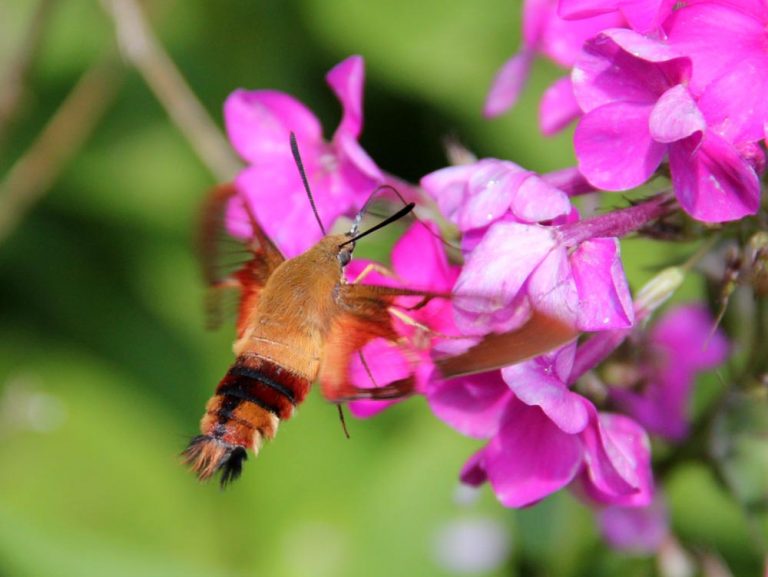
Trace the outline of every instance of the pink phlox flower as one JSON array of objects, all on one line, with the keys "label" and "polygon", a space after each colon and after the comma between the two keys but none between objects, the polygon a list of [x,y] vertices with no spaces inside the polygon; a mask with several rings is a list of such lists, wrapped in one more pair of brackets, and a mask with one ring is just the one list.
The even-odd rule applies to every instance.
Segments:
[{"label": "pink phlox flower", "polygon": [[571,344],[549,354],[502,370],[501,374],[508,387],[506,391],[499,384],[495,372],[486,374],[487,389],[481,395],[477,374],[474,381],[443,382],[428,393],[430,405],[437,416],[461,431],[476,436],[491,436],[489,442],[466,463],[460,476],[464,482],[475,486],[488,481],[497,497],[507,507],[529,506],[578,479],[583,493],[599,503],[648,504],[652,493],[648,445],[642,429],[628,418],[598,413],[589,400],[569,390],[568,383],[577,345]]},{"label": "pink phlox flower", "polygon": [[[228,97],[224,106],[224,116],[227,133],[234,148],[249,165],[236,176],[236,186],[250,202],[263,229],[287,257],[297,256],[323,236],[311,209],[289,146],[289,132],[295,133],[307,175],[320,216],[328,230],[340,215],[354,215],[377,185],[384,181],[384,175],[358,143],[362,125],[362,97],[364,77],[363,57],[353,56],[335,66],[325,78],[343,105],[343,117],[330,142],[324,141],[320,123],[310,110],[292,96],[273,90],[237,90]],[[230,204],[227,219],[228,228],[234,235],[247,236],[250,230],[240,202]]]},{"label": "pink phlox flower", "polygon": [[515,330],[527,321],[533,308],[560,318],[581,330],[590,331],[632,326],[633,319],[631,299],[621,263],[618,243],[615,238],[580,238],[578,234],[565,233],[560,227],[579,227],[578,215],[566,194],[548,183],[545,179],[510,162],[493,159],[484,159],[472,164],[441,169],[422,178],[421,185],[437,202],[440,209],[463,233],[462,244],[466,261],[455,287],[457,323],[463,334],[474,335]]},{"label": "pink phlox flower", "polygon": [[[561,190],[549,184],[545,178],[512,162],[488,158],[470,164],[447,167],[428,174],[421,179],[420,185],[437,203],[442,214],[457,226],[464,235],[463,244],[464,251],[472,249],[471,243],[467,246],[467,238],[479,239],[494,222],[501,220],[525,223],[550,222],[565,222],[575,212],[567,195]],[[581,175],[571,174],[570,180],[579,179]]]},{"label": "pink phlox flower", "polygon": [[755,142],[762,139],[764,126],[768,118],[768,46],[765,36],[768,25],[768,4],[762,0],[741,0],[737,2],[728,2],[708,0],[696,0],[684,3],[674,11],[664,25],[669,45],[687,56],[694,65],[690,85],[692,90],[699,94],[699,106],[706,114],[708,125],[722,137],[732,143]]},{"label": "pink phlox flower", "polygon": [[750,162],[742,157],[733,142],[709,128],[710,109],[702,107],[696,95],[690,91],[691,59],[673,46],[644,37],[628,29],[606,30],[588,43],[582,57],[574,67],[572,77],[576,98],[584,113],[576,130],[574,142],[580,170],[594,186],[608,190],[626,190],[643,184],[652,176],[664,158],[668,157],[673,186],[681,206],[693,217],[708,222],[719,222],[737,219],[755,212],[759,205],[760,182]]},{"label": "pink phlox flower", "polygon": [[692,304],[679,307],[665,314],[651,330],[644,342],[637,343],[634,349],[644,351],[639,359],[635,381],[612,387],[611,396],[619,408],[636,419],[650,432],[671,440],[679,441],[687,437],[689,426],[689,407],[692,388],[698,373],[715,368],[724,362],[728,354],[728,341],[721,331],[712,332],[714,320],[704,306]]},{"label": "pink phlox flower", "polygon": [[563,238],[558,227],[502,221],[492,225],[468,257],[455,286],[457,324],[467,334],[510,331],[518,328],[527,321],[533,309],[560,319],[582,331],[599,331],[632,326],[634,318],[630,294],[621,261],[618,240],[614,238],[591,238],[576,244],[569,244]]},{"label": "pink phlox flower", "polygon": [[[459,335],[452,320],[452,302],[445,298],[434,298],[423,307],[412,310],[406,310],[420,301],[422,297],[398,297],[397,302],[404,307],[402,313],[408,316],[407,320],[393,316],[393,323],[396,331],[401,338],[399,342],[393,343],[381,338],[372,340],[361,351],[370,371],[370,375],[359,357],[352,358],[350,368],[350,379],[356,386],[367,388],[384,385],[414,375],[417,392],[424,392],[434,372],[433,352],[440,339],[437,335]],[[458,267],[449,264],[437,227],[430,223],[416,221],[396,244],[392,252],[392,270],[394,277],[373,271],[363,279],[363,283],[425,290],[448,295],[458,275]],[[349,405],[354,416],[363,417],[373,416],[396,401],[357,401]],[[352,260],[345,270],[348,280],[353,281],[370,264],[367,260]]]},{"label": "pink phlox flower", "polygon": [[598,520],[601,532],[607,543],[616,549],[627,552],[641,555],[654,553],[665,541],[669,535],[669,524],[667,507],[661,493],[657,491],[652,503],[646,507],[634,507],[608,506],[599,511]]},{"label": "pink phlox flower", "polygon": [[[523,12],[523,38],[521,50],[501,67],[495,78],[485,104],[485,116],[492,117],[500,115],[515,104],[529,75],[533,59],[538,54],[544,55],[566,69],[571,67],[585,41],[604,29],[623,25],[623,20],[615,14],[601,15],[586,19],[571,21],[563,20],[557,13],[557,2],[553,0],[526,0]],[[580,111],[573,98],[569,79],[563,78],[548,88],[542,103],[540,117],[542,129],[545,134],[555,133],[577,117]]]}]

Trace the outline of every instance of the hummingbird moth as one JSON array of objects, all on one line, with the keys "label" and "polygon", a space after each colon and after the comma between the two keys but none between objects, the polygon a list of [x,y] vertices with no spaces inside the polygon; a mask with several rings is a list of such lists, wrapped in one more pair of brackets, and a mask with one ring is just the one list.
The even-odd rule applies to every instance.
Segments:
[{"label": "hummingbird moth", "polygon": [[[385,400],[411,395],[415,384],[412,375],[381,387],[363,388],[351,384],[348,373],[351,360],[373,339],[382,338],[397,346],[399,337],[394,327],[391,311],[398,297],[415,297],[419,300],[414,309],[436,298],[451,298],[450,294],[436,294],[421,290],[347,282],[342,271],[350,260],[357,240],[407,214],[414,207],[411,203],[372,229],[358,234],[359,215],[349,233],[327,235],[303,254],[287,260],[260,227],[251,206],[242,200],[252,233],[243,245],[249,257],[238,269],[223,278],[217,274],[213,231],[228,202],[239,196],[233,184],[216,187],[207,200],[203,222],[203,262],[206,279],[213,291],[226,287],[239,291],[234,361],[208,402],[200,426],[201,434],[191,440],[182,457],[202,481],[220,472],[222,487],[239,476],[248,450],[258,453],[264,441],[274,438],[280,421],[290,418],[296,408],[306,397],[313,382],[319,381],[322,393],[330,402],[339,404],[362,399]],[[522,328],[512,332],[488,335],[464,353],[436,360],[437,378],[445,379],[500,368],[544,353],[577,337],[573,328],[558,320],[536,312]],[[294,138],[291,145],[304,185],[314,207]]]}]

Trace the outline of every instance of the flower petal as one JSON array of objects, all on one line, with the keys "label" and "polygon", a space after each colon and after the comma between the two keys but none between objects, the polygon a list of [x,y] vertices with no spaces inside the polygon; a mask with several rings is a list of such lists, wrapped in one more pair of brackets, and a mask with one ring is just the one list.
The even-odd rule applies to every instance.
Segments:
[{"label": "flower petal", "polygon": [[484,108],[484,115],[488,118],[499,116],[515,105],[529,75],[532,59],[532,52],[528,50],[523,50],[505,62],[496,74],[486,100]]},{"label": "flower petal", "polygon": [[528,285],[528,292],[533,308],[550,316],[561,320],[571,326],[575,326],[578,318],[578,296],[574,282],[566,249],[559,247],[550,252],[533,272],[530,277]]},{"label": "flower petal", "polygon": [[429,222],[423,221],[414,223],[398,241],[392,250],[391,261],[394,272],[401,278],[407,280],[408,288],[450,292],[453,285],[458,275],[458,268],[449,264],[437,226]]},{"label": "flower petal", "polygon": [[463,206],[464,200],[467,194],[467,183],[471,175],[476,171],[478,166],[486,162],[482,160],[476,163],[443,168],[426,175],[420,181],[420,185],[437,203],[441,213],[453,223],[458,224],[460,211]]},{"label": "flower petal", "polygon": [[658,550],[669,534],[669,526],[667,510],[664,500],[658,495],[648,507],[627,507],[615,506],[607,507],[599,512],[598,516],[601,532],[607,541],[613,548],[638,554],[650,554]]},{"label": "flower petal", "polygon": [[670,87],[686,80],[690,76],[691,62],[664,43],[643,36],[627,29],[612,29],[605,31],[587,43],[583,55],[576,63],[572,72],[574,95],[582,110],[586,112],[612,102],[622,101],[637,105],[652,104]]},{"label": "flower petal", "polygon": [[525,222],[533,223],[549,221],[570,213],[572,206],[567,194],[551,185],[547,181],[535,174],[529,174],[523,178],[515,192],[511,202],[511,209],[514,216]]},{"label": "flower petal", "polygon": [[326,80],[342,104],[343,110],[343,116],[341,122],[334,135],[334,140],[342,135],[356,140],[361,133],[363,115],[362,108],[364,77],[364,59],[360,56],[351,56],[338,64],[326,74]]},{"label": "flower petal", "polygon": [[722,331],[718,330],[711,332],[714,326],[714,319],[705,306],[701,304],[690,304],[675,308],[664,315],[654,327],[651,334],[651,339],[655,347],[662,346],[671,352],[678,351],[685,351],[685,355],[675,355],[674,364],[682,363],[697,370],[714,368],[724,362],[728,354],[728,342]]},{"label": "flower petal", "polygon": [[[357,140],[347,134],[343,134],[336,137],[334,143],[339,156],[339,162],[343,170],[351,170],[358,173],[363,177],[362,182],[355,190],[355,192],[372,193],[375,186],[377,186],[385,179],[380,169],[360,145]],[[359,198],[363,198],[361,194]]]},{"label": "flower petal", "polygon": [[[501,221],[493,224],[467,259],[454,288],[456,294],[457,322],[468,329],[477,321],[477,316],[490,317],[500,315],[508,321],[512,306],[519,304],[520,291],[530,275],[540,262],[555,246],[552,231],[543,227]],[[523,323],[527,317],[515,318],[514,322]],[[512,330],[516,326],[507,326],[505,330]]]},{"label": "flower petal", "polygon": [[631,506],[646,506],[651,502],[653,491],[653,483],[650,465],[650,444],[644,430],[632,420],[621,415],[599,413],[591,406],[591,424],[580,434],[584,444],[586,467],[584,477],[584,487],[587,494],[594,500],[598,502]]},{"label": "flower petal", "polygon": [[768,54],[763,52],[757,57],[753,56],[750,62],[741,61],[735,68],[707,85],[699,100],[699,105],[706,115],[708,124],[722,136],[735,143],[759,141],[762,136],[764,123],[768,120],[768,98],[764,97],[768,90]]},{"label": "flower petal", "polygon": [[459,229],[464,230],[486,227],[506,213],[519,186],[530,173],[512,162],[500,161],[493,159],[486,159],[480,163],[476,164],[477,169],[471,174],[467,182],[467,194],[459,214],[458,221]]},{"label": "flower petal", "polygon": [[[305,251],[322,238],[322,232],[316,222],[292,159],[288,153],[288,157],[279,162],[261,165],[254,165],[241,171],[235,180],[236,186],[248,200],[264,232],[277,246],[286,258],[291,258]],[[246,239],[251,236],[249,221],[239,199],[235,199],[229,204],[226,215],[226,226],[232,235]],[[281,202],[275,202],[275,198],[280,198]]]},{"label": "flower petal", "polygon": [[440,382],[427,392],[427,397],[430,407],[436,416],[464,435],[477,438],[488,438],[497,432],[501,416],[511,396],[510,392],[498,371],[494,371]]},{"label": "flower petal", "polygon": [[578,328],[585,331],[595,331],[628,328],[632,326],[634,319],[632,299],[622,265],[618,240],[614,238],[598,238],[582,242],[570,256],[571,266],[579,297],[578,312]]},{"label": "flower petal", "polygon": [[692,96],[686,87],[682,85],[677,85],[663,93],[651,112],[649,123],[651,137],[656,141],[662,143],[668,143],[683,139],[697,132],[702,132],[707,128],[707,123]]},{"label": "flower petal", "polygon": [[759,179],[751,165],[739,155],[734,146],[713,132],[709,131],[700,139],[694,136],[669,145],[669,158],[671,175],[675,193],[681,205],[692,217],[705,222],[722,222],[734,220],[756,213],[759,207],[760,193]]},{"label": "flower petal", "polygon": [[539,113],[539,122],[542,133],[550,137],[559,132],[580,116],[581,110],[575,98],[570,76],[566,76],[559,79],[547,88],[541,98]]},{"label": "flower petal", "polygon": [[[556,375],[553,365],[554,358],[550,355],[539,358],[505,368],[501,372],[504,379],[517,398],[527,405],[540,407],[547,417],[565,433],[574,434],[581,432],[587,425],[589,421],[589,415],[586,405],[587,401],[579,395],[570,391],[564,381]],[[574,346],[570,345],[564,348],[574,350]]]},{"label": "flower petal", "polygon": [[482,462],[489,481],[499,501],[507,507],[523,507],[534,503],[567,485],[574,478],[581,464],[582,452],[577,436],[564,433],[537,407],[531,407],[517,400],[509,403],[502,428],[483,451]]},{"label": "flower petal", "polygon": [[[397,380],[406,378],[412,374],[412,367],[400,347],[384,339],[374,339],[363,347],[362,353],[370,371],[370,375],[361,360],[359,355],[354,355],[350,363],[349,372],[350,381],[356,386],[362,388],[373,388],[391,383]],[[349,405],[351,414],[359,418],[367,418],[379,413],[398,401],[396,400],[375,401],[371,400],[353,401]]]},{"label": "flower petal", "polygon": [[292,158],[289,143],[289,132],[295,133],[304,157],[313,156],[322,141],[322,129],[317,119],[312,112],[296,99],[281,92],[268,90],[248,91],[240,89],[229,95],[224,104],[224,118],[226,130],[231,143],[240,156],[251,163],[268,164],[272,162],[284,162]]},{"label": "flower petal", "polygon": [[734,142],[753,141],[760,139],[762,125],[768,118],[768,100],[764,97],[768,88],[768,59],[765,46],[766,6],[762,0],[741,0],[735,3],[723,2],[695,2],[687,3],[674,12],[665,24],[670,44],[690,56],[694,63],[694,74],[691,80],[692,91],[701,94],[699,104],[711,126],[716,126],[719,133]]},{"label": "flower petal", "polygon": [[651,105],[625,102],[616,102],[593,110],[580,119],[574,137],[574,144],[581,172],[593,186],[610,190],[626,190],[643,184],[653,173],[660,163],[666,151],[666,146],[653,141],[649,132],[648,120],[651,110]]}]

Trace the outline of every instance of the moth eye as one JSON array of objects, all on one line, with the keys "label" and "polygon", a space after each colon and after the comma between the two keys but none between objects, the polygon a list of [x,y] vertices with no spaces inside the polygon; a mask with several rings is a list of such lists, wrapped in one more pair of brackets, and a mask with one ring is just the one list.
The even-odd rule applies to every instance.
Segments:
[{"label": "moth eye", "polygon": [[350,262],[351,258],[351,252],[345,251],[343,251],[338,254],[338,259],[342,267],[344,267]]}]

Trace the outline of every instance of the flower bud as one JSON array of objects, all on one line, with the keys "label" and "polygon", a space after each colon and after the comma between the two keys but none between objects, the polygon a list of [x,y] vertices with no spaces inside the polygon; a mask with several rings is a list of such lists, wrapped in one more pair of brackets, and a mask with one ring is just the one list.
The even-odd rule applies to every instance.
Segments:
[{"label": "flower bud", "polygon": [[668,267],[660,272],[641,288],[635,299],[635,308],[637,319],[641,320],[647,317],[671,297],[674,293],[681,285],[684,279],[684,271],[679,267]]}]

